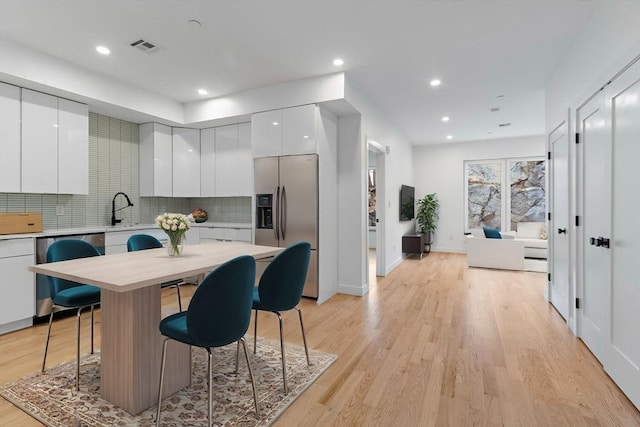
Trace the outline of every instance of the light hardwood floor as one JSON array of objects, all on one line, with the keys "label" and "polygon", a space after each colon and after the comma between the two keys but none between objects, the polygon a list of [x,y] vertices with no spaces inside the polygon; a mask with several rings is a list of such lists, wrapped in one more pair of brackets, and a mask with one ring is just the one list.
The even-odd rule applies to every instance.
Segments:
[{"label": "light hardwood floor", "polygon": [[[361,297],[338,295],[319,307],[310,299],[302,302],[309,343],[313,348],[337,354],[339,359],[278,419],[277,426],[469,426],[473,425],[502,426],[640,426],[640,414],[606,375],[597,361],[578,338],[573,336],[560,316],[544,299],[545,275],[541,273],[515,272],[466,268],[464,255],[432,253],[422,259],[407,259],[387,277],[378,279],[368,295]],[[0,383],[38,370],[46,331],[46,324],[0,336]],[[52,365],[74,358],[75,318],[55,322],[48,363]],[[36,426],[41,425],[0,398],[0,426]],[[296,314],[285,314],[285,340],[298,344],[302,343]],[[277,322],[272,314],[261,313],[259,335],[277,338]],[[162,298],[167,307],[175,305],[175,292],[168,288]],[[83,337],[84,351],[88,351],[88,324],[86,320]],[[182,294],[188,296],[190,290],[187,286]]]}]

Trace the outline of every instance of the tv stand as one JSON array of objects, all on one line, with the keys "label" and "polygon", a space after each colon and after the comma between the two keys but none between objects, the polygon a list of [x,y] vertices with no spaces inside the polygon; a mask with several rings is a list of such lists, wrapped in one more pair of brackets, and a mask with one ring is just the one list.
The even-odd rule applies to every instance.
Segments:
[{"label": "tv stand", "polygon": [[[428,242],[427,239],[428,235],[425,233],[409,233],[402,236],[402,252],[409,254],[419,254],[421,259],[423,253],[429,253],[431,248],[431,242]],[[425,246],[429,246],[427,250],[425,250]]]}]

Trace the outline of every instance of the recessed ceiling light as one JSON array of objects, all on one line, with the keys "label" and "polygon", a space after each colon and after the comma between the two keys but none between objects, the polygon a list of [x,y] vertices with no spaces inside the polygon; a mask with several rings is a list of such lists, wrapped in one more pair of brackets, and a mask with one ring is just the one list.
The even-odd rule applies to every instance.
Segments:
[{"label": "recessed ceiling light", "polygon": [[110,50],[107,47],[103,46],[97,46],[96,49],[97,52],[103,55],[108,55],[110,54]]},{"label": "recessed ceiling light", "polygon": [[454,137],[451,135],[447,135],[446,138],[448,140],[450,140]]},{"label": "recessed ceiling light", "polygon": [[203,95],[207,95],[208,93],[209,92],[205,89],[201,89],[203,88],[197,90],[198,94]]},{"label": "recessed ceiling light", "polygon": [[434,79],[430,81],[430,85],[435,87],[440,85],[441,84],[441,80],[437,79]]},{"label": "recessed ceiling light", "polygon": [[333,60],[333,65],[336,66],[342,66],[344,64],[344,60],[340,58],[337,58]]},{"label": "recessed ceiling light", "polygon": [[443,116],[441,120],[444,122],[448,122],[450,119],[451,118],[447,116]]},{"label": "recessed ceiling light", "polygon": [[280,124],[277,122],[273,122],[272,124],[273,126],[277,126]]},{"label": "recessed ceiling light", "polygon": [[304,139],[308,139],[310,137],[308,135],[304,135],[303,137]]}]

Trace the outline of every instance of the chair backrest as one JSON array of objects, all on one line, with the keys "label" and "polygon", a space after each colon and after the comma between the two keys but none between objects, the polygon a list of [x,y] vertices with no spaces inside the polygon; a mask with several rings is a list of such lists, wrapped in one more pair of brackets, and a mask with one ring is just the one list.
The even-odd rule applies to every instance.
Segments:
[{"label": "chair backrest", "polygon": [[[66,239],[54,242],[48,249],[46,259],[48,263],[97,256],[101,256],[96,248],[86,241],[75,239]],[[50,290],[51,298],[53,298],[61,291],[73,287],[82,285],[83,284],[63,279],[49,276]]]},{"label": "chair backrest", "polygon": [[290,246],[276,256],[263,273],[260,280],[258,289],[261,305],[266,308],[276,311],[293,309],[300,301],[307,275],[310,257],[311,245],[307,242],[299,242]]},{"label": "chair backrest", "polygon": [[157,239],[151,235],[141,234],[137,234],[129,237],[127,244],[127,248],[128,252],[150,249],[160,248],[163,247],[162,243]]},{"label": "chair backrest", "polygon": [[203,282],[199,285],[190,302],[187,312],[187,327],[191,338],[199,347],[220,347],[234,342],[240,339],[246,332],[250,323],[255,277],[255,259],[247,254],[233,259],[219,266],[207,275]]}]

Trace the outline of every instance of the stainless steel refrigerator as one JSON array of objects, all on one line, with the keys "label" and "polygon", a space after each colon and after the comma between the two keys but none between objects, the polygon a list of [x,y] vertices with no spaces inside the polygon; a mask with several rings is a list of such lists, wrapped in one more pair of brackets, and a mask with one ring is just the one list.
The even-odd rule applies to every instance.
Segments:
[{"label": "stainless steel refrigerator", "polygon": [[312,154],[274,157],[256,158],[254,165],[256,223],[255,228],[255,243],[261,245],[285,247],[300,241],[308,241],[311,245],[311,256],[308,274],[302,296],[318,298],[318,155]]}]

